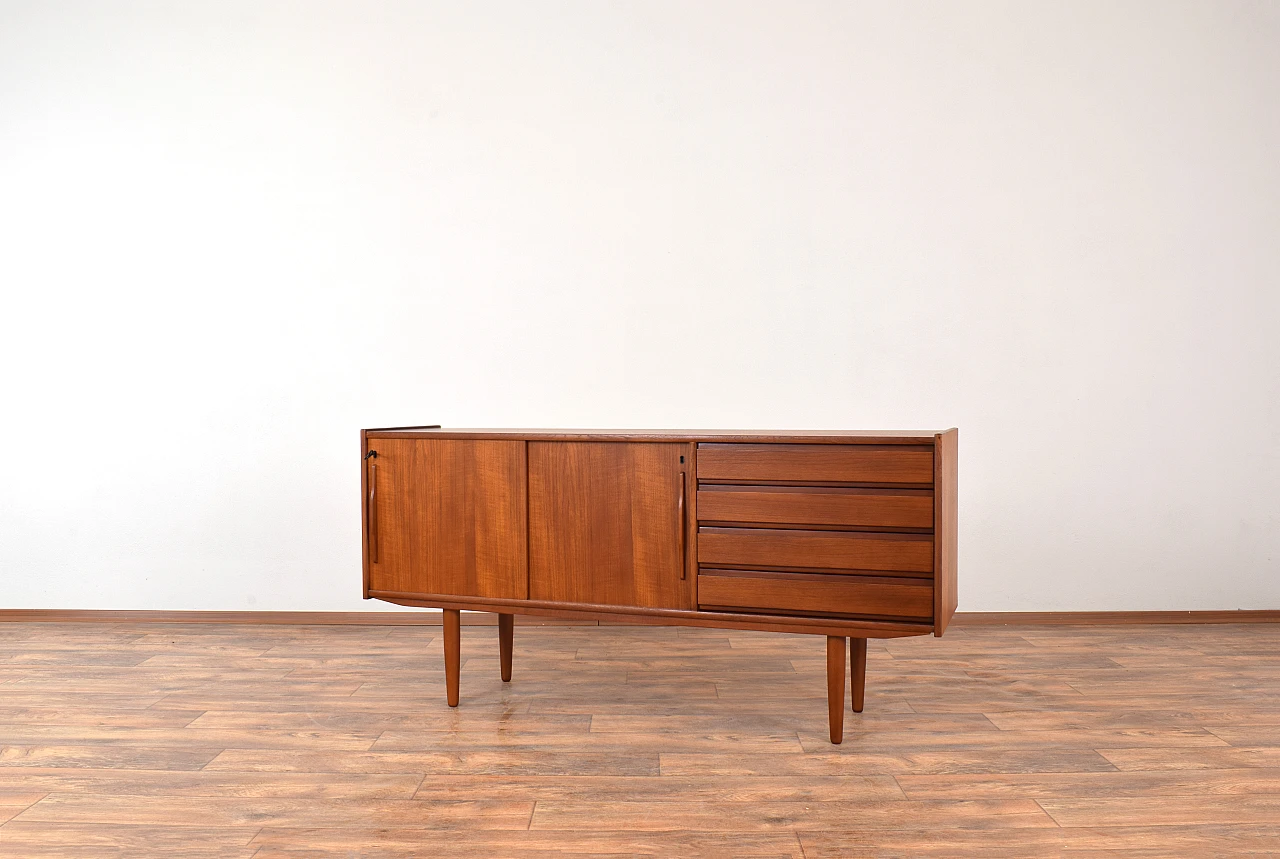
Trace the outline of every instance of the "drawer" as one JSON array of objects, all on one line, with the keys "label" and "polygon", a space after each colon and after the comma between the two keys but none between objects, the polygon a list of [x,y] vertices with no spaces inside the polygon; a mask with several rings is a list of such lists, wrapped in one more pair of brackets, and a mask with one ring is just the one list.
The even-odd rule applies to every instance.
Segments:
[{"label": "drawer", "polygon": [[861,570],[928,573],[933,569],[933,540],[931,535],[772,529],[704,527],[698,529],[698,560],[701,565],[717,567],[792,567],[814,569]]},{"label": "drawer", "polygon": [[768,612],[792,612],[824,615],[866,615],[897,618],[930,619],[933,612],[933,590],[931,580],[920,580],[791,573],[768,573],[728,570],[704,571],[698,578],[699,607],[705,609],[758,610]]},{"label": "drawer", "polygon": [[697,516],[700,521],[766,524],[852,526],[894,528],[933,528],[933,499],[931,490],[860,489],[816,487],[705,485],[697,491]]},{"label": "drawer", "polygon": [[861,483],[931,485],[933,481],[933,447],[928,445],[760,444],[703,444],[697,447],[697,476],[699,480],[736,481],[746,483],[762,481],[774,482]]}]

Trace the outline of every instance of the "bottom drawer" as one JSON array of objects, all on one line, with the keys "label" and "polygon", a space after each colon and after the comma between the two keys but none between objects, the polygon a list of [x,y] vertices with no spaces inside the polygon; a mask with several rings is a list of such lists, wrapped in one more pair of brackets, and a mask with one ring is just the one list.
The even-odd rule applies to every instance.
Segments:
[{"label": "bottom drawer", "polygon": [[931,619],[933,614],[933,580],[817,574],[781,573],[722,570],[703,570],[698,579],[698,600],[701,609],[760,610],[770,612],[795,612],[810,615],[867,615],[896,618]]}]

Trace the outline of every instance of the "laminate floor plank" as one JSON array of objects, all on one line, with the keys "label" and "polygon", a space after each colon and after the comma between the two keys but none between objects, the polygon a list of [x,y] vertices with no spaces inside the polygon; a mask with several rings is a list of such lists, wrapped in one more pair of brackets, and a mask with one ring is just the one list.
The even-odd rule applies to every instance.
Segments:
[{"label": "laminate floor plank", "polygon": [[847,714],[844,744],[827,742],[824,643],[822,637],[627,625],[517,625],[512,682],[500,681],[497,626],[463,624],[460,708],[445,703],[441,630],[428,626],[0,623],[0,857],[300,859],[304,857],[742,857],[1181,856],[1280,853],[1280,625],[956,626],[943,638],[870,641],[866,710]]},{"label": "laminate floor plank", "polygon": [[424,829],[527,829],[533,809],[533,801],[444,801],[383,799],[374,802],[331,799],[321,804],[309,800],[256,797],[167,797],[165,802],[139,802],[137,797],[99,794],[52,794],[22,811],[23,822],[90,824],[126,820],[137,825],[174,827],[189,826],[235,827],[292,824],[303,826],[412,826]]},{"label": "laminate floor plank", "polygon": [[920,832],[833,830],[799,832],[805,859],[869,859],[883,857],[932,857],[950,859],[959,856],[999,857],[1003,859],[1023,859],[1028,856],[1071,857],[1162,857],[1198,857],[1247,855],[1274,856],[1276,839],[1280,837],[1280,826],[1266,824],[1229,826],[1201,825],[998,830],[934,829]]},{"label": "laminate floor plank", "polygon": [[[799,728],[806,719],[820,719],[823,726],[827,723],[826,695],[803,695],[799,689],[792,700],[775,698],[690,700],[684,703],[656,702],[647,705],[642,701],[619,702],[599,699],[591,701],[563,699],[551,700],[534,699],[528,702],[528,712],[532,714],[589,714],[594,716],[647,717],[676,716],[680,717],[723,716],[727,718],[762,719],[791,719],[786,724],[792,728]],[[900,700],[877,700],[877,714],[900,714],[908,717],[916,713],[907,702]]]},{"label": "laminate floor plank", "polygon": [[1066,710],[1062,711],[1018,711],[985,713],[985,717],[999,729],[1007,731],[1065,731],[1193,727],[1197,726],[1209,731],[1217,727],[1233,726],[1280,725],[1280,713],[1233,714],[1218,712],[1181,710],[1116,711],[1106,710]]},{"label": "laminate floor plank", "polygon": [[942,816],[954,826],[988,828],[1059,827],[1034,800],[928,802],[918,801],[880,801],[859,799],[798,802],[759,801],[607,802],[584,802],[538,801],[533,815],[531,829],[594,830],[604,829],[643,830],[749,831],[841,826],[866,829],[899,829],[926,828]]},{"label": "laminate floor plank", "polygon": [[[705,752],[760,755],[777,754],[795,755],[803,751],[795,733],[780,734],[741,732],[661,734],[645,733],[594,732],[559,734],[536,733],[524,734],[506,732],[496,733],[482,740],[468,735],[434,732],[407,733],[387,731],[373,745],[372,751],[490,751],[535,752],[560,750],[577,753],[644,755]],[[1215,737],[1209,736],[1219,744],[1227,745]]]},{"label": "laminate floor plank", "polygon": [[23,805],[30,805],[52,792],[63,794],[97,794],[136,797],[268,797],[292,799],[327,799],[350,800],[413,799],[423,780],[422,774],[318,773],[247,772],[132,770],[76,768],[29,768],[25,769],[0,769],[0,805],[7,805],[4,796],[35,797]]},{"label": "laminate floor plank", "polygon": [[418,708],[404,712],[332,712],[299,711],[269,712],[206,711],[186,727],[246,730],[305,730],[309,729],[360,732],[399,732],[524,734],[535,733],[570,735],[591,731],[593,716],[589,714],[530,714],[526,703],[498,711],[469,708]]},{"label": "laminate floor plank", "polygon": [[844,743],[834,752],[819,734],[800,733],[799,738],[806,751],[822,754],[857,755],[866,753],[947,749],[968,752],[986,749],[1001,753],[1037,749],[1053,750],[1157,747],[1161,749],[1184,748],[1228,748],[1231,744],[1203,727],[1162,727],[1106,730],[1048,731],[975,731],[964,733],[949,731],[924,731],[862,730],[856,723],[852,730],[846,726]]},{"label": "laminate floor plank", "polygon": [[223,750],[219,748],[204,748],[182,744],[171,746],[144,746],[121,741],[113,743],[41,745],[11,745],[7,743],[0,747],[0,770],[25,767],[75,767],[139,769],[199,770],[216,758]]},{"label": "laminate floor plank", "polygon": [[[168,696],[161,694],[142,695],[131,693],[111,693],[91,694],[61,691],[20,689],[16,684],[6,684],[3,688],[3,696],[0,701],[6,708],[23,709],[56,709],[65,712],[85,708],[140,710],[157,704]],[[122,677],[122,685],[126,685]]]},{"label": "laminate floor plank", "polygon": [[[591,733],[669,734],[723,733],[727,731],[783,733],[816,734],[826,730],[826,715],[819,714],[820,718],[804,719],[793,713],[734,715],[653,714],[639,712],[632,714],[596,714],[590,720]],[[869,733],[880,731],[910,733],[927,733],[954,732],[958,735],[986,732],[998,733],[999,729],[982,714],[954,714],[922,720],[915,713],[870,713],[847,714],[847,718],[855,721],[857,730]]]},{"label": "laminate floor plank", "polygon": [[1087,773],[1021,773],[920,775],[898,775],[895,780],[907,797],[913,799],[986,799],[1015,798],[1049,799],[1110,797],[1219,796],[1280,795],[1280,769],[1242,768],[1223,770],[1124,771]]},{"label": "laminate floor plank", "polygon": [[1098,752],[1121,771],[1175,770],[1214,770],[1247,767],[1270,768],[1280,768],[1280,748],[1271,746],[1255,748],[1226,747],[1222,748],[1118,748],[1102,749]]},{"label": "laminate floor plank", "polygon": [[807,802],[842,796],[871,800],[902,800],[907,798],[893,776],[778,777],[731,781],[714,776],[646,777],[568,776],[555,779],[521,776],[494,776],[486,779],[463,776],[435,776],[423,780],[414,797],[424,799],[466,799],[527,797],[539,801],[573,801],[585,796],[597,801],[623,802],[635,800],[681,802],[692,800]]},{"label": "laminate floor plank", "polygon": [[800,756],[776,755],[735,755],[726,753],[676,754],[661,754],[662,775],[714,774],[729,777],[819,776],[927,773],[1107,772],[1117,769],[1109,760],[1094,750],[1053,748],[1005,751],[985,749],[953,749],[938,751],[914,751],[866,752],[849,754],[808,752]]},{"label": "laminate floor plank", "polygon": [[322,859],[357,856],[367,859],[420,859],[425,856],[449,859],[482,859],[517,856],[527,859],[551,859],[568,855],[576,859],[632,857],[680,857],[684,859],[723,859],[736,856],[745,859],[805,859],[798,838],[791,830],[731,833],[696,831],[645,831],[539,830],[519,832],[486,829],[468,833],[465,838],[441,839],[419,829],[285,829],[265,826],[251,844],[261,846],[254,859]]},{"label": "laminate floor plank", "polygon": [[161,827],[114,822],[90,824],[60,823],[56,827],[42,822],[32,823],[12,820],[0,827],[0,857],[16,859],[131,859],[135,857],[171,857],[175,859],[251,859],[261,848],[249,842],[262,830],[257,826],[232,828],[201,826]]},{"label": "laminate floor plank", "polygon": [[8,729],[13,726],[30,725],[92,727],[142,728],[177,728],[186,727],[203,715],[204,711],[159,710],[141,709],[99,709],[88,707],[74,709],[52,708],[10,708],[0,707],[0,736],[8,736]]},{"label": "laminate floor plank", "polygon": [[1273,726],[1211,726],[1204,729],[1233,746],[1238,747],[1280,747],[1280,728]]},{"label": "laminate floor plank", "polygon": [[1164,826],[1184,825],[1190,822],[1213,825],[1240,824],[1276,824],[1280,819],[1280,795],[1245,796],[1235,795],[1211,795],[1207,796],[1136,796],[1039,799],[1039,805],[1061,826]]},{"label": "laminate floor plank", "polygon": [[226,750],[206,765],[207,770],[263,772],[359,773],[445,775],[540,775],[548,777],[575,775],[625,775],[646,776],[659,774],[659,756],[655,753],[620,756],[614,748],[595,753],[581,753],[559,749],[541,750],[490,748],[479,748],[466,751],[418,752],[301,752],[289,750]]},{"label": "laminate floor plank", "polygon": [[363,751],[372,747],[380,736],[379,732],[354,733],[319,730],[308,731],[244,730],[199,727],[165,728],[133,728],[114,726],[27,725],[0,726],[0,731],[8,743],[49,745],[122,744],[172,748],[188,746],[207,748],[258,748],[281,749],[288,748]]},{"label": "laminate floor plank", "polygon": [[43,798],[48,792],[35,789],[35,785],[30,785],[25,789],[21,787],[8,788],[0,781],[0,808],[8,807],[24,808]]}]

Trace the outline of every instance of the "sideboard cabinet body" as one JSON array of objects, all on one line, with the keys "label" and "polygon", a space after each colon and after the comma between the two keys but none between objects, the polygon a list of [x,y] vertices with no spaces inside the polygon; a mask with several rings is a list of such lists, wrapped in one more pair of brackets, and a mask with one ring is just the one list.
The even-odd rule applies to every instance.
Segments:
[{"label": "sideboard cabinet body", "polygon": [[450,430],[428,428],[361,431],[365,596],[404,605],[499,612],[500,616],[527,614],[823,634],[831,641],[852,638],[856,642],[871,638],[943,633],[956,608],[957,431],[880,433],[653,431]]}]

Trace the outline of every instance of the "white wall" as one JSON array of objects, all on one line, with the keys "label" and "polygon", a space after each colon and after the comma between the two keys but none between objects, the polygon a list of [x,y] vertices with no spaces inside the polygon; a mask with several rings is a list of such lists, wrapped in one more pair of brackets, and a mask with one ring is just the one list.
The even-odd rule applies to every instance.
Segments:
[{"label": "white wall", "polygon": [[358,428],[393,424],[808,428],[961,427],[961,610],[1280,609],[1280,5],[1254,2],[869,3],[717,2],[307,2],[67,3],[0,0],[0,607],[182,609],[369,609],[359,598]]}]

